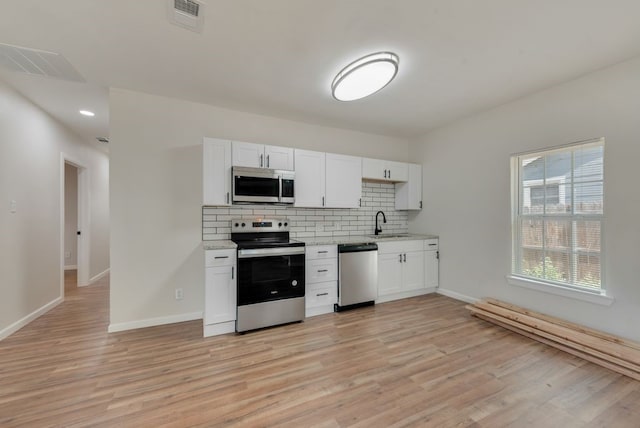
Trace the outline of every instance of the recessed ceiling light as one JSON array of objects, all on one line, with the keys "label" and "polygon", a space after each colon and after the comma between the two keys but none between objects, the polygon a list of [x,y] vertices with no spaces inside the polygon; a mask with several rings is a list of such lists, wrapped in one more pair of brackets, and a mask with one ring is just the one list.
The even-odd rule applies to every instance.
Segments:
[{"label": "recessed ceiling light", "polygon": [[396,54],[389,52],[378,52],[361,58],[348,65],[339,72],[333,81],[331,87],[333,97],[341,101],[351,101],[363,98],[379,91],[392,81],[398,70],[399,59]]},{"label": "recessed ceiling light", "polygon": [[91,117],[95,116],[95,113],[87,110],[79,110],[79,113],[85,116]]}]

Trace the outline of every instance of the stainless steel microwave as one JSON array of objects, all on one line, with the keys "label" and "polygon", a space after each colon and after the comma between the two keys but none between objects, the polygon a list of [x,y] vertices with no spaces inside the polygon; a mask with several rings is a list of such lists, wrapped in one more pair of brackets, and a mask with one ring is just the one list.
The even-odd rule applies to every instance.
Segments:
[{"label": "stainless steel microwave", "polygon": [[284,204],[294,204],[294,183],[295,171],[277,170],[264,168],[232,167],[232,196],[233,203],[261,203]]}]

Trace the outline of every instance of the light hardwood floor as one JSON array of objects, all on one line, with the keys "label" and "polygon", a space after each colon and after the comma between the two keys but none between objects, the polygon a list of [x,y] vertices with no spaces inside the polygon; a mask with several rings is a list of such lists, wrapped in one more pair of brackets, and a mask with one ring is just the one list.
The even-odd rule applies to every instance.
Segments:
[{"label": "light hardwood floor", "polygon": [[192,427],[242,426],[331,427],[459,426],[478,427],[522,426],[549,427],[640,427],[640,383],[469,316],[462,303],[439,295],[423,296],[338,314],[322,315],[301,323],[244,334],[202,338],[201,321],[108,334],[108,278],[97,285],[76,289],[70,276],[64,303],[0,343],[0,427],[43,426]]}]

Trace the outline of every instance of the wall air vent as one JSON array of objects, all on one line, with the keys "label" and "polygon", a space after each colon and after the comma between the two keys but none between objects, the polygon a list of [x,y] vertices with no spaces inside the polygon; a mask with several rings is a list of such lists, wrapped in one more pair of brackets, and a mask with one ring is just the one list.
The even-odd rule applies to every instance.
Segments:
[{"label": "wall air vent", "polygon": [[5,44],[0,44],[0,66],[15,72],[23,72],[29,74],[76,82],[85,82],[84,78],[78,73],[75,69],[62,55],[57,53]]},{"label": "wall air vent", "polygon": [[97,141],[104,144],[108,144],[109,142],[108,138],[104,137],[96,137]]},{"label": "wall air vent", "polygon": [[202,1],[188,0],[167,0],[168,14],[168,18],[171,23],[195,32],[202,32],[204,14],[203,13],[204,4]]},{"label": "wall air vent", "polygon": [[174,8],[179,11],[183,12],[194,17],[198,17],[199,13],[199,4],[191,0],[174,0]]}]

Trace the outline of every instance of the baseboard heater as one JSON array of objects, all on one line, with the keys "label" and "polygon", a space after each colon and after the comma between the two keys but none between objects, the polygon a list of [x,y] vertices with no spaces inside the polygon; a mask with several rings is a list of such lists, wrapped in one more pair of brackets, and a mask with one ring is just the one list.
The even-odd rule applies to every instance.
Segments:
[{"label": "baseboard heater", "polygon": [[637,380],[640,380],[640,343],[633,342],[622,338],[532,311],[494,299],[486,298],[472,305],[465,306],[474,316],[569,353]]}]

